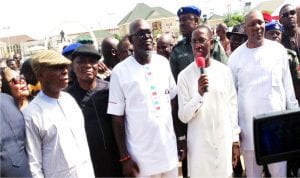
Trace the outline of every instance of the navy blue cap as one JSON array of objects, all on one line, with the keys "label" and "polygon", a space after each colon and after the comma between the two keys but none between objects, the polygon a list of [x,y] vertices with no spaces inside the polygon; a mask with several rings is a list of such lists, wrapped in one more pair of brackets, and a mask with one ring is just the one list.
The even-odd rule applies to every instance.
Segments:
[{"label": "navy blue cap", "polygon": [[66,56],[72,54],[74,50],[78,48],[81,44],[82,43],[72,43],[70,44],[66,47],[63,49],[62,54],[62,55]]},{"label": "navy blue cap", "polygon": [[177,14],[178,18],[180,15],[191,13],[191,14],[195,14],[195,15],[200,17],[201,15],[201,11],[198,7],[194,6],[187,6],[179,8],[179,11],[178,9]]},{"label": "navy blue cap", "polygon": [[275,21],[271,22],[270,22],[265,25],[265,31],[274,30],[280,30],[282,32],[283,31],[282,26],[281,24]]},{"label": "navy blue cap", "polygon": [[85,44],[81,44],[80,46],[76,48],[77,49],[72,53],[71,60],[75,60],[73,59],[77,56],[83,55],[81,56],[90,56],[96,59],[97,60],[99,60],[101,57],[100,53],[97,51],[93,45]]}]

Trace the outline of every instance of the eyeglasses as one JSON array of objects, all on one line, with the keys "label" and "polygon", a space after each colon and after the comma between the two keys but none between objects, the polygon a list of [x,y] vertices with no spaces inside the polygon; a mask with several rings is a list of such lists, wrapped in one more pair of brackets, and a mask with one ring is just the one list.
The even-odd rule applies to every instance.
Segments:
[{"label": "eyeglasses", "polygon": [[291,10],[287,12],[286,12],[281,15],[282,18],[288,18],[290,14],[291,16],[292,14],[292,16],[296,14],[296,10]]},{"label": "eyeglasses", "polygon": [[11,79],[8,83],[13,83],[15,85],[20,84],[24,82],[25,82],[25,77],[22,75],[18,76],[16,76]]},{"label": "eyeglasses", "polygon": [[195,45],[199,44],[202,45],[203,45],[210,41],[212,39],[208,39],[200,38],[201,39],[193,40],[192,39],[192,44]]},{"label": "eyeglasses", "polygon": [[151,37],[152,37],[152,31],[150,30],[141,30],[133,34],[131,34],[131,36],[135,36],[140,39],[144,39],[148,37],[148,36]]}]

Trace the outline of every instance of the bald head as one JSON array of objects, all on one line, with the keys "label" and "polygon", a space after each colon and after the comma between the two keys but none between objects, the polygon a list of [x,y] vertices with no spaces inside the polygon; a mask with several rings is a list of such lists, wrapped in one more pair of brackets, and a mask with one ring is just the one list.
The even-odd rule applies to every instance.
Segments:
[{"label": "bald head", "polygon": [[117,51],[117,46],[119,42],[116,38],[110,37],[108,37],[104,39],[101,44],[101,49],[104,59],[104,63],[109,66],[107,67],[113,68],[119,61],[116,55]]},{"label": "bald head", "polygon": [[141,26],[148,26],[146,27],[150,28],[150,26],[148,22],[146,20],[142,19],[137,19],[132,22],[131,23],[129,27],[129,31],[130,35],[134,34],[139,30]]},{"label": "bald head", "polygon": [[264,36],[265,30],[265,22],[263,16],[261,12],[256,10],[253,10],[248,13],[245,18],[245,31],[248,37],[248,42],[247,44],[249,48],[255,48],[260,46],[263,45]]},{"label": "bald head", "polygon": [[165,33],[161,35],[157,41],[157,53],[167,58],[168,59],[169,59],[172,48],[174,46],[175,42],[175,40],[172,34],[173,33]]}]

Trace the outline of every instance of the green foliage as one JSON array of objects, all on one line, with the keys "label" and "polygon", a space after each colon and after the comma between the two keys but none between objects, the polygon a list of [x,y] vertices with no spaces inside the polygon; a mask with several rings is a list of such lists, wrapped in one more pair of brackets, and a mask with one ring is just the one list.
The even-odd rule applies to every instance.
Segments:
[{"label": "green foliage", "polygon": [[233,26],[241,23],[244,22],[245,18],[244,16],[237,13],[233,14],[226,14],[224,17],[225,21],[224,19],[224,23],[229,27],[232,27]]}]

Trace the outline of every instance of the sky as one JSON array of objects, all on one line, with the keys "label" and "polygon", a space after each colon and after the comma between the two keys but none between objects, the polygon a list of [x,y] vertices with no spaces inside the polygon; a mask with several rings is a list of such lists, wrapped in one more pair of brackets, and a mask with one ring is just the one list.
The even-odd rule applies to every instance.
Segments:
[{"label": "sky", "polygon": [[[155,7],[159,6],[164,8],[175,14],[180,7],[187,5],[194,5],[199,7],[203,11],[202,14],[208,13],[214,9],[214,12],[221,15],[228,11],[228,4],[230,4],[232,11],[242,7],[245,2],[251,1],[253,7],[262,0],[1,0],[0,21],[0,37],[25,34],[35,39],[42,39],[48,36],[59,35],[60,31],[63,29],[66,35],[90,29],[94,30],[99,29],[103,29],[116,26],[121,21],[123,17],[135,7],[137,3],[144,3],[151,7]],[[300,1],[300,0],[291,0],[294,1]]]}]

